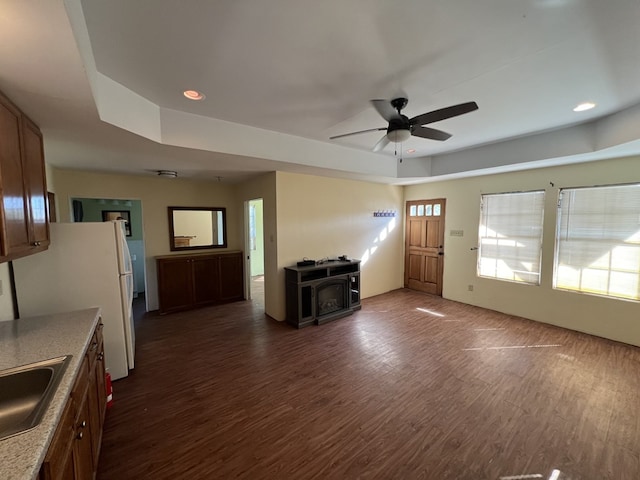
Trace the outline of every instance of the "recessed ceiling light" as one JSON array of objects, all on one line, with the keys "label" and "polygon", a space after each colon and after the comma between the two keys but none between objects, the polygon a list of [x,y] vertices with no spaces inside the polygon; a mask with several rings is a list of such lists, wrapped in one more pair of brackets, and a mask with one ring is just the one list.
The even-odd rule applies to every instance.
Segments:
[{"label": "recessed ceiling light", "polygon": [[596,106],[596,104],[591,102],[585,102],[576,106],[573,110],[575,112],[580,112],[592,109]]},{"label": "recessed ceiling light", "polygon": [[191,100],[202,100],[206,97],[205,96],[204,94],[198,91],[194,90],[185,90],[183,93],[185,97]]},{"label": "recessed ceiling light", "polygon": [[406,153],[411,154],[416,152],[416,149],[410,148],[412,149],[408,149],[406,152]]}]

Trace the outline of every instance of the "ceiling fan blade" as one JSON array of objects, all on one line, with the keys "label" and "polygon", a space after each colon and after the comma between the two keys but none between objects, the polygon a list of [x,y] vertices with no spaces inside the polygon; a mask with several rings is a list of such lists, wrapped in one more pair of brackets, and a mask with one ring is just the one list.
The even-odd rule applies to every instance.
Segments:
[{"label": "ceiling fan blade", "polygon": [[422,114],[412,118],[409,121],[411,125],[423,125],[443,120],[464,114],[478,109],[476,102],[468,102],[465,103],[443,108]]},{"label": "ceiling fan blade", "polygon": [[385,127],[381,127],[379,128],[375,128],[359,131],[343,134],[329,137],[331,140],[348,136],[360,134],[369,132],[387,130],[387,128]]},{"label": "ceiling fan blade", "polygon": [[391,104],[389,100],[379,99],[375,99],[370,101],[374,107],[383,118],[388,122],[394,119],[400,118],[400,114],[396,110]]},{"label": "ceiling fan blade", "polygon": [[451,134],[443,131],[427,127],[417,126],[413,126],[411,130],[411,134],[419,137],[433,140],[444,141],[451,137]]},{"label": "ceiling fan blade", "polygon": [[380,151],[386,147],[390,142],[386,134],[377,142],[373,149],[373,152],[377,152]]}]

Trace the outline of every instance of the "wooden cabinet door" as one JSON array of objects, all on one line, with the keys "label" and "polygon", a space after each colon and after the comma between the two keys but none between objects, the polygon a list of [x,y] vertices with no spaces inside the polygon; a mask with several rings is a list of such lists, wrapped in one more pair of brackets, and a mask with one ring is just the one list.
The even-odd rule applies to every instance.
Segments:
[{"label": "wooden cabinet door", "polygon": [[220,301],[241,300],[244,296],[243,273],[243,254],[220,255]]},{"label": "wooden cabinet door", "polygon": [[192,260],[194,303],[196,305],[200,305],[217,302],[220,297],[219,256],[211,256],[209,257],[199,257]]},{"label": "wooden cabinet door", "polygon": [[0,254],[4,256],[15,255],[19,256],[31,248],[29,237],[27,206],[25,200],[25,186],[23,182],[23,173],[20,138],[21,124],[21,113],[11,104],[0,96],[0,177],[2,198],[0,238],[3,242],[0,246]]},{"label": "wooden cabinet door", "polygon": [[75,479],[92,479],[94,468],[92,446],[92,439],[88,398],[86,394],[81,405],[75,427],[75,438],[73,450],[73,459]]},{"label": "wooden cabinet door", "polygon": [[175,258],[177,259],[162,259],[157,261],[158,274],[159,308],[161,313],[187,308],[193,304],[193,286],[191,262],[187,259]]},{"label": "wooden cabinet door", "polygon": [[42,136],[37,126],[23,116],[23,170],[25,177],[25,182],[30,229],[30,242],[33,247],[45,247],[49,245],[49,231],[47,213],[47,199],[46,176],[43,151]]},{"label": "wooden cabinet door", "polygon": [[74,467],[72,458],[75,432],[74,425],[74,413],[72,407],[72,402],[68,400],[51,443],[40,470],[40,480],[66,480],[73,479],[74,475],[73,471]]},{"label": "wooden cabinet door", "polygon": [[96,385],[98,406],[99,418],[99,423],[100,437],[101,437],[105,418],[107,398],[106,396],[105,375],[104,343],[102,330],[104,326],[102,322],[100,322],[96,330],[96,335],[99,344],[97,361],[95,369],[96,379]]}]

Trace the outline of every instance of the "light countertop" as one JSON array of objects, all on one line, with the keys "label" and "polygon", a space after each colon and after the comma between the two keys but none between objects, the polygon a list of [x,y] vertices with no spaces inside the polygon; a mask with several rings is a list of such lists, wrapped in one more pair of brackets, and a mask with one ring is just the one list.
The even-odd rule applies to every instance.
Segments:
[{"label": "light countertop", "polygon": [[65,355],[72,355],[63,376],[39,425],[32,429],[14,436],[0,440],[0,477],[4,480],[31,480],[37,478],[39,470],[51,441],[95,328],[99,321],[100,313],[98,307],[66,313],[0,322],[0,370],[32,363]]}]

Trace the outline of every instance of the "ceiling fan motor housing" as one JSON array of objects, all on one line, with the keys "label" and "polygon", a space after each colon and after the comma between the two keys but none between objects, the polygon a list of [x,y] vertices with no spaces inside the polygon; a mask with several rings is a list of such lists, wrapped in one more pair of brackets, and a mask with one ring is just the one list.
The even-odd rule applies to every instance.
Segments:
[{"label": "ceiling fan motor housing", "polygon": [[406,98],[401,97],[393,99],[390,103],[397,110],[399,114],[402,109],[405,108],[408,103],[408,99]]}]

